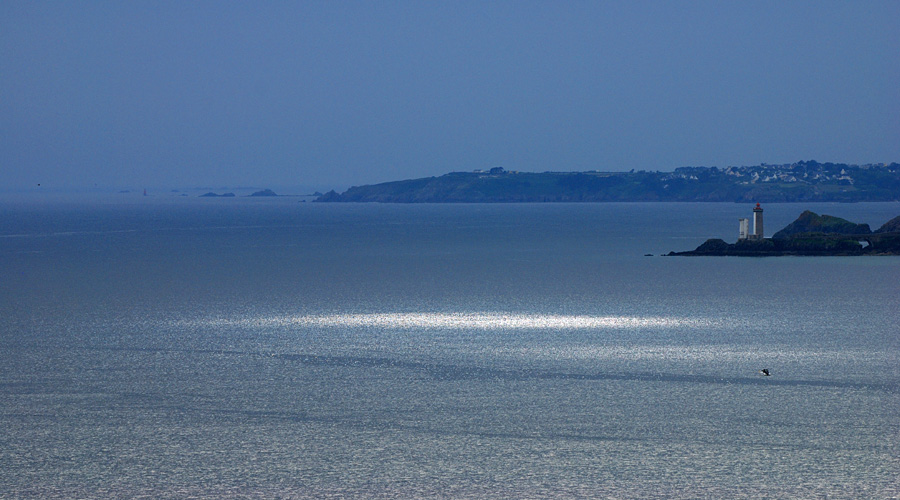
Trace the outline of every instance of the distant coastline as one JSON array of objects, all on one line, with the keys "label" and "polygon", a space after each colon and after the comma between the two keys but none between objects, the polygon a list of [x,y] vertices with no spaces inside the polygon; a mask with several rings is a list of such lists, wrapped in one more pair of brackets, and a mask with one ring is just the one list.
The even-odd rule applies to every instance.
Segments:
[{"label": "distant coastline", "polygon": [[833,202],[900,201],[900,163],[855,165],[802,161],[793,164],[734,167],[681,167],[672,172],[633,171],[629,172],[550,172],[536,173],[508,171],[498,167],[486,171],[456,172],[436,177],[395,181],[371,185],[355,186],[342,193],[331,191],[317,198],[316,202],[443,203],[578,202],[785,202]]}]

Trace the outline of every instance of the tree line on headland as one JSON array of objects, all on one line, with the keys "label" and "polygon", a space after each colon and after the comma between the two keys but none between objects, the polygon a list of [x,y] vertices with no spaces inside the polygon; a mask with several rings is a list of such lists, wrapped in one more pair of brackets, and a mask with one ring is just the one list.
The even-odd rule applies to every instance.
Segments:
[{"label": "tree line on headland", "polygon": [[485,171],[455,172],[436,177],[406,180],[352,187],[343,193],[332,191],[317,198],[318,202],[446,203],[547,202],[617,202],[640,201],[691,202],[828,202],[900,201],[900,163],[856,165],[802,161],[793,164],[732,167],[680,167],[671,172],[634,171],[626,172],[546,172],[540,173],[508,171],[498,167]]}]

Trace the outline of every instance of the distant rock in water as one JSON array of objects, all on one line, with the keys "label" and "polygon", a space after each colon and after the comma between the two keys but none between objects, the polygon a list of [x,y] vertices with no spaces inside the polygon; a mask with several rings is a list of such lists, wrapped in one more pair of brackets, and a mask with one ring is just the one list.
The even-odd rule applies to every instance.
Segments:
[{"label": "distant rock in water", "polygon": [[254,197],[273,196],[278,196],[277,194],[270,189],[263,189],[265,190],[255,192],[249,195],[250,196]]},{"label": "distant rock in water", "polygon": [[878,233],[900,233],[900,215],[883,224],[879,229],[874,232]]},{"label": "distant rock in water", "polygon": [[235,197],[235,194],[230,192],[228,193],[220,194],[222,195],[213,192],[209,192],[199,196],[200,197]]},{"label": "distant rock in water", "polygon": [[871,234],[871,230],[868,224],[857,224],[838,217],[827,215],[820,215],[808,210],[802,213],[795,221],[773,235],[773,239],[786,239],[793,235],[804,233],[815,233],[836,234],[859,235]]}]

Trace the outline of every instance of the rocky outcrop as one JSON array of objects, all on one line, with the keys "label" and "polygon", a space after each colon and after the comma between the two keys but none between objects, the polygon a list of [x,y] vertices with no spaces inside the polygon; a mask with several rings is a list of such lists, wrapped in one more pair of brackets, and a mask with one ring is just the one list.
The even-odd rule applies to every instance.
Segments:
[{"label": "rocky outcrop", "polygon": [[786,239],[793,235],[805,233],[841,234],[850,235],[861,235],[870,234],[871,230],[868,224],[857,224],[838,217],[827,215],[820,215],[808,210],[802,213],[795,221],[773,235],[772,239]]}]

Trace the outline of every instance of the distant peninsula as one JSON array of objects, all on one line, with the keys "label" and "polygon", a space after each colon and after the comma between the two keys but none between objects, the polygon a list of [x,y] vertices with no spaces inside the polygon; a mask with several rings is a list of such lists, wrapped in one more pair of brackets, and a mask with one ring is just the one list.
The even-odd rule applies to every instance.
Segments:
[{"label": "distant peninsula", "polygon": [[721,239],[709,239],[694,250],[682,252],[670,252],[668,256],[790,256],[844,256],[867,255],[900,255],[900,216],[894,218],[872,233],[868,224],[857,224],[838,217],[817,214],[808,210],[803,212],[796,220],[769,238],[762,238],[762,211],[758,203],[754,213],[754,234],[748,231],[749,219],[739,219],[740,225],[739,237],[736,243],[730,244]]},{"label": "distant peninsula", "polygon": [[634,171],[626,172],[550,172],[536,173],[509,171],[499,167],[484,171],[456,172],[440,176],[352,187],[343,193],[331,191],[317,198],[317,202],[444,203],[571,202],[833,202],[900,201],[900,163],[856,165],[802,161],[793,164],[732,167],[680,167],[671,172]]}]

